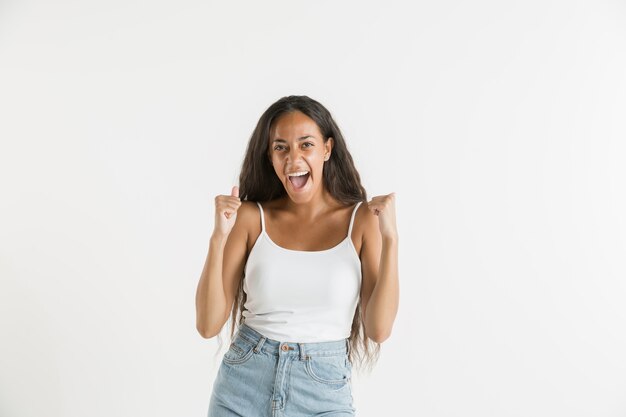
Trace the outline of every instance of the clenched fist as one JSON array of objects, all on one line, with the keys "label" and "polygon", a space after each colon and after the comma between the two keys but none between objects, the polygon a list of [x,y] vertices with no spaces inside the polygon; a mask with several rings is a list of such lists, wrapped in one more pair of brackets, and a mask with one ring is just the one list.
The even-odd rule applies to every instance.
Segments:
[{"label": "clenched fist", "polygon": [[382,236],[385,237],[397,238],[398,234],[396,223],[395,192],[392,193],[373,197],[367,204],[370,211],[378,217],[379,221],[379,229]]},{"label": "clenched fist", "polygon": [[229,235],[235,223],[237,215],[237,211],[241,205],[241,201],[239,197],[239,186],[233,186],[230,195],[219,195],[215,197],[215,217],[214,230],[213,234],[225,237]]}]

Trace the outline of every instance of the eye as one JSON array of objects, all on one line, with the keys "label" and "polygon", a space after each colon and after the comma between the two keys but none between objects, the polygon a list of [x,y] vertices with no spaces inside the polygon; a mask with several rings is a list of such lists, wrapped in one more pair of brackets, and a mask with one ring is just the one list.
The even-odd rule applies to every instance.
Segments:
[{"label": "eye", "polygon": [[282,145],[278,145],[274,147],[274,150],[280,150],[277,148],[282,148]]},{"label": "eye", "polygon": [[308,145],[306,144],[313,146],[314,146],[313,143],[309,142],[306,142],[302,145]]}]

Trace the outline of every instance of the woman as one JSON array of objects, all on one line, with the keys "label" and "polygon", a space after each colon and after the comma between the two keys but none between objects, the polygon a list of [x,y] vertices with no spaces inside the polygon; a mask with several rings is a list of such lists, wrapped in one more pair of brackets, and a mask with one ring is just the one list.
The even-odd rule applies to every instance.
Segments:
[{"label": "woman", "polygon": [[[369,201],[339,128],[326,108],[308,96],[288,96],[276,101],[262,115],[250,139],[239,180],[240,187],[234,186],[230,194],[215,197],[215,223],[207,257],[196,293],[197,329],[205,339],[218,335],[231,314],[231,344],[221,363],[210,400],[209,417],[236,416],[354,416],[350,383],[352,364],[362,350],[370,363],[379,352],[380,344],[389,337],[398,307],[399,290],[397,261],[398,239],[395,215],[395,193],[375,197]],[[371,353],[367,343],[375,343],[375,353]]]}]

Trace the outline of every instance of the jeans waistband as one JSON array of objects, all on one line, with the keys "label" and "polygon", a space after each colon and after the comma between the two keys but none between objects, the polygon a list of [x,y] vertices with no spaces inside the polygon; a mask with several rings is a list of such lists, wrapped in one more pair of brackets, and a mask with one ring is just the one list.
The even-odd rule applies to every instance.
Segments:
[{"label": "jeans waistband", "polygon": [[268,338],[244,323],[239,325],[235,338],[240,337],[246,340],[255,346],[254,348],[256,352],[261,351],[277,355],[299,355],[304,357],[308,355],[323,356],[328,355],[349,354],[349,343],[348,339],[342,339],[334,341],[301,343],[297,342],[283,342]]}]

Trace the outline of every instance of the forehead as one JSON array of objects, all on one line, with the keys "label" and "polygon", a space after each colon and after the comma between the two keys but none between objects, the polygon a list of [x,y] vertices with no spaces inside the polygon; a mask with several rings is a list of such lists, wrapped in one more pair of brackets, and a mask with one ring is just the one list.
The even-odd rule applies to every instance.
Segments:
[{"label": "forehead", "polygon": [[270,130],[270,140],[279,139],[277,138],[288,140],[292,139],[296,140],[301,137],[308,135],[314,136],[316,138],[321,139],[321,133],[315,121],[300,111],[294,111],[282,115],[272,123]]}]

